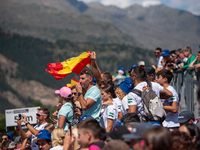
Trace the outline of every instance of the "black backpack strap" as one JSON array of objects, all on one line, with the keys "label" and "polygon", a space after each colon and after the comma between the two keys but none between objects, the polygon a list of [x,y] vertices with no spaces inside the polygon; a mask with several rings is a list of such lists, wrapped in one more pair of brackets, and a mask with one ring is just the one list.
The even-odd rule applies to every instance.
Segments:
[{"label": "black backpack strap", "polygon": [[130,91],[141,97],[142,95],[142,91],[141,91],[137,89],[133,89]]},{"label": "black backpack strap", "polygon": [[152,90],[152,83],[149,81],[145,81],[147,82],[147,86],[149,90]]}]

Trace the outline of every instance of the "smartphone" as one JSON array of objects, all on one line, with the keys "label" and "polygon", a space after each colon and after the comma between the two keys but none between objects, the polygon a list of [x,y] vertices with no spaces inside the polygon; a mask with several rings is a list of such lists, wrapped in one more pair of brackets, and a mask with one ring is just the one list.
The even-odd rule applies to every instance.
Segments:
[{"label": "smartphone", "polygon": [[19,120],[21,120],[21,114],[18,115]]},{"label": "smartphone", "polygon": [[52,121],[54,121],[54,119],[50,117],[48,118]]}]

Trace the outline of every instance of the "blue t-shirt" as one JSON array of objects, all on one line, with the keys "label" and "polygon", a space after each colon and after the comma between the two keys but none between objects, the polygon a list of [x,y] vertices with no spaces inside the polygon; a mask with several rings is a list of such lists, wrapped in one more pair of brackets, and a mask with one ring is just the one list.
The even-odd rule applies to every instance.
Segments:
[{"label": "blue t-shirt", "polygon": [[[57,126],[58,124],[60,114],[61,115],[66,117],[66,120],[68,120],[72,125],[73,119],[73,112],[72,108],[73,108],[72,104],[69,102],[68,102],[63,105],[62,106],[58,113],[57,118]],[[66,121],[65,121],[63,129],[67,132],[68,130],[68,125],[69,125],[67,121]]]},{"label": "blue t-shirt", "polygon": [[88,90],[87,91],[85,95],[84,96],[85,101],[88,97],[89,98],[95,101],[95,102],[89,109],[85,110],[83,110],[82,115],[90,115],[95,119],[98,121],[99,121],[99,116],[101,109],[101,101],[102,103],[101,93],[99,89],[95,86],[92,87]]}]

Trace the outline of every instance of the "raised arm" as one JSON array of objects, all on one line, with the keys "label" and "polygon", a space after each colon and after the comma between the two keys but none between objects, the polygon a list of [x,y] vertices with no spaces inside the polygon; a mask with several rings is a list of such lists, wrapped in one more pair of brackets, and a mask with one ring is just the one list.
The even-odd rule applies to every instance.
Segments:
[{"label": "raised arm", "polygon": [[94,52],[93,51],[90,55],[92,67],[92,70],[94,74],[94,78],[96,79],[98,85],[100,85],[102,81],[101,74],[101,72],[97,64],[96,59],[96,53]]}]

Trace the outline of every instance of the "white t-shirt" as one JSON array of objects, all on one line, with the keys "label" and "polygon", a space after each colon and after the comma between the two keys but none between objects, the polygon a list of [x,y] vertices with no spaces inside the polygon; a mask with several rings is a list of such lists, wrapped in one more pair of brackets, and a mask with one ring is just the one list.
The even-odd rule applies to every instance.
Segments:
[{"label": "white t-shirt", "polygon": [[161,63],[161,61],[163,58],[163,56],[159,56],[161,57],[157,58],[157,67],[163,67]]},{"label": "white t-shirt", "polygon": [[127,95],[123,97],[122,101],[122,105],[121,110],[123,114],[122,116],[126,115],[127,113],[127,109],[129,108],[128,105],[128,100]]},{"label": "white t-shirt", "polygon": [[[141,114],[144,114],[144,108],[141,97],[136,94],[132,92],[129,92],[127,96],[128,106],[133,105],[137,105],[136,112],[140,118]],[[163,91],[163,87],[159,84],[154,82],[151,82],[152,86],[152,90],[154,91],[156,95],[160,97],[160,93]],[[142,91],[147,87],[147,82],[142,82],[138,84],[138,85],[134,88],[139,90]]]},{"label": "white t-shirt", "polygon": [[[32,150],[38,150],[38,146],[32,141],[38,138],[36,137],[38,136],[36,136],[32,134],[31,146]],[[39,130],[43,130],[48,124],[49,123],[47,123],[40,125],[38,124],[34,126],[35,129],[39,131]]]},{"label": "white t-shirt", "polygon": [[113,121],[113,125],[116,123],[118,119],[118,115],[117,110],[113,101],[113,105],[104,105],[101,110],[101,111],[100,115],[101,113],[100,120],[100,124],[105,130],[107,127],[107,119],[112,119]]},{"label": "white t-shirt", "polygon": [[51,150],[63,150],[63,146],[56,146],[50,149]]},{"label": "white t-shirt", "polygon": [[117,97],[115,98],[113,98],[114,103],[118,113],[121,112],[122,101]]},{"label": "white t-shirt", "polygon": [[[169,103],[173,102],[177,102],[177,111],[178,109],[179,98],[178,95],[176,91],[172,86],[168,86],[167,88],[171,93],[172,91],[173,96],[171,98],[167,99],[161,99],[161,101],[163,104],[163,106],[171,106],[171,104]],[[178,110],[177,113],[170,112],[166,111],[166,117],[165,121],[170,122],[168,121],[177,122],[178,120]]]}]

